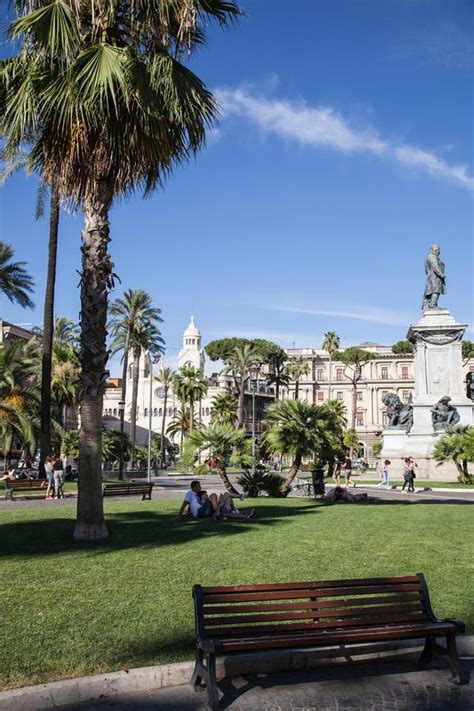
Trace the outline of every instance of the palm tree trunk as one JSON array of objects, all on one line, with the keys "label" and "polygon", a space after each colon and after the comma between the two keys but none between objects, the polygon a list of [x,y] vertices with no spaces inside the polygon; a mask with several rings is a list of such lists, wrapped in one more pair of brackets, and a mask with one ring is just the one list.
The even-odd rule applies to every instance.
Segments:
[{"label": "palm tree trunk", "polygon": [[124,431],[125,409],[127,386],[128,366],[130,333],[127,328],[124,349],[122,377],[121,399],[122,405],[119,410],[120,418],[120,454],[118,480],[123,480],[124,476],[123,474],[124,466]]},{"label": "palm tree trunk", "polygon": [[244,423],[244,413],[245,391],[245,377],[240,377],[240,386],[238,404],[238,429],[242,428]]},{"label": "palm tree trunk", "polygon": [[109,232],[109,211],[112,203],[113,193],[112,185],[104,179],[98,185],[94,194],[84,201],[84,229],[82,235],[81,315],[81,348],[80,357],[81,365],[80,388],[81,410],[80,472],[78,491],[77,516],[74,538],[78,540],[99,540],[108,536],[104,519],[102,489],[102,420],[103,398],[108,372],[106,368],[108,355],[106,344],[106,334],[108,291],[113,285],[113,265],[108,254]]},{"label": "palm tree trunk", "polygon": [[229,479],[226,470],[225,466],[217,470],[226,490],[234,496],[239,496],[239,492],[235,488]]},{"label": "palm tree trunk", "polygon": [[193,432],[194,428],[194,400],[192,394],[189,399],[190,413],[189,433],[191,434]]},{"label": "palm tree trunk", "polygon": [[133,372],[132,387],[131,410],[130,437],[131,439],[131,468],[134,469],[135,455],[136,431],[137,409],[138,392],[139,372],[139,367],[141,355],[141,347],[135,347],[133,350]]},{"label": "palm tree trunk", "polygon": [[299,469],[301,465],[302,458],[301,454],[297,454],[294,459],[291,466],[287,476],[281,487],[281,492],[285,497],[289,492],[293,481],[296,476]]},{"label": "palm tree trunk", "polygon": [[329,367],[328,388],[328,399],[331,400],[332,379],[332,356],[330,352],[329,354]]},{"label": "palm tree trunk", "polygon": [[298,400],[299,398],[299,382],[298,378],[295,382],[295,389],[294,394],[295,400]]},{"label": "palm tree trunk", "polygon": [[44,462],[51,450],[51,387],[52,353],[54,326],[54,310],[55,288],[57,253],[59,218],[59,199],[57,190],[53,187],[51,193],[47,277],[44,305],[42,351],[41,401],[40,420],[40,473],[44,475]]},{"label": "palm tree trunk", "polygon": [[164,403],[162,423],[161,432],[160,449],[161,465],[163,466],[165,463],[165,427],[166,413],[168,394],[168,386],[164,386]]}]

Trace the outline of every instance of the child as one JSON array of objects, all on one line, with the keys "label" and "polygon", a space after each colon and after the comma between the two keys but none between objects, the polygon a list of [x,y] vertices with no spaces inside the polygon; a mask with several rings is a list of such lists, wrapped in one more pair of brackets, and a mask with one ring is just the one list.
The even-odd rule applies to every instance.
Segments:
[{"label": "child", "polygon": [[387,458],[384,462],[384,465],[381,472],[380,471],[380,476],[382,480],[379,485],[380,486],[384,486],[388,487],[389,485],[389,472],[388,468],[391,463]]}]

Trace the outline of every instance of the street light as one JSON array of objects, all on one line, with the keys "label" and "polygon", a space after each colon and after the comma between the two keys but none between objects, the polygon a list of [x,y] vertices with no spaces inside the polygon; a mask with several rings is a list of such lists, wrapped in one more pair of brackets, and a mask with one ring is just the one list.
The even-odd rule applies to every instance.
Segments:
[{"label": "street light", "polygon": [[123,481],[123,467],[124,463],[123,458],[123,451],[124,429],[124,423],[125,401],[123,400],[118,401],[118,406],[120,421],[120,453],[119,468],[118,479]]},{"label": "street light", "polygon": [[254,476],[255,474],[256,441],[255,424],[255,400],[256,390],[260,368],[260,364],[254,364],[249,367],[249,374],[252,385],[252,472]]},{"label": "street light", "polygon": [[153,393],[153,364],[159,362],[159,358],[154,359],[148,350],[145,354],[148,360],[149,374],[149,401],[148,434],[148,446],[147,469],[147,478],[148,482],[151,482],[151,456],[152,434],[152,415]]}]

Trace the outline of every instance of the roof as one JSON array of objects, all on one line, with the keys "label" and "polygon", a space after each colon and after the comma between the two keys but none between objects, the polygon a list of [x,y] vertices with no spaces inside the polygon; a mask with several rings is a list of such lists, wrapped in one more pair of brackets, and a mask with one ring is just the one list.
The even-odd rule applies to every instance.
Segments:
[{"label": "roof", "polygon": [[201,337],[201,333],[199,329],[196,325],[194,321],[194,317],[192,316],[189,324],[184,333],[184,336],[188,336]]}]

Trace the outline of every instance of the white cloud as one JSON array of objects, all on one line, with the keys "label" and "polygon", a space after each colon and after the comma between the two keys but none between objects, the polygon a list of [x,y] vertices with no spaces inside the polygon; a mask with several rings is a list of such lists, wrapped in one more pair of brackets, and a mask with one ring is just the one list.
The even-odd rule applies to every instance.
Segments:
[{"label": "white cloud", "polygon": [[390,326],[408,326],[412,320],[412,316],[400,313],[400,311],[392,311],[385,309],[378,309],[370,307],[359,307],[347,309],[315,309],[296,306],[276,305],[272,305],[265,308],[268,310],[289,313],[294,313],[319,316],[319,315],[352,320],[360,320],[369,322],[380,323]]},{"label": "white cloud", "polygon": [[271,99],[254,95],[244,87],[231,90],[220,89],[215,92],[223,105],[223,116],[235,115],[245,118],[258,126],[262,130],[297,142],[302,145],[328,149],[348,154],[355,153],[367,153],[395,163],[407,169],[449,182],[470,191],[474,191],[474,178],[469,173],[466,165],[451,165],[433,153],[411,145],[399,145],[380,136],[374,128],[367,126],[354,125],[332,106],[308,106],[306,102]]}]

